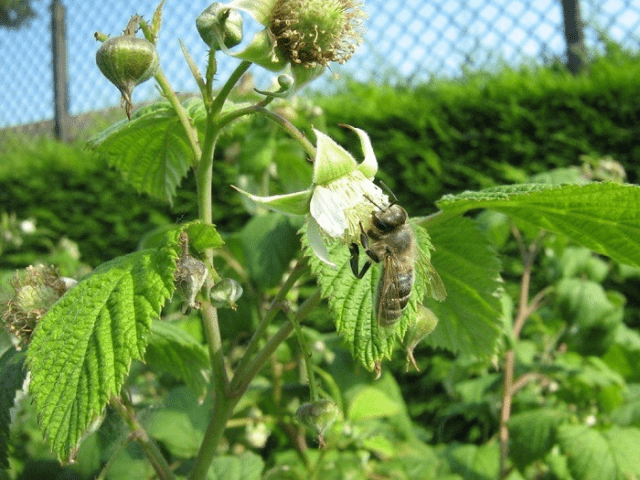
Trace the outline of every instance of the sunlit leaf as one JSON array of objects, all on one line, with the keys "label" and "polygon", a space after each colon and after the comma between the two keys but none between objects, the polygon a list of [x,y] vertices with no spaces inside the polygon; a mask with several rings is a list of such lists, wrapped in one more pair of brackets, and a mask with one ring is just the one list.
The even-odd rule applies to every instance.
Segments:
[{"label": "sunlit leaf", "polygon": [[[126,181],[139,191],[171,203],[177,187],[195,161],[186,133],[175,111],[168,102],[152,104],[136,112],[130,121],[119,122],[89,141],[90,147],[107,156],[111,165],[120,171]],[[199,109],[190,104],[187,112],[199,117]],[[201,118],[192,118],[193,123],[198,123]]]},{"label": "sunlit leaf", "polygon": [[74,287],[52,307],[42,319],[35,331],[28,353],[31,376],[30,390],[36,403],[41,428],[59,459],[73,458],[74,451],[82,435],[101,414],[110,397],[118,394],[133,360],[143,357],[152,320],[159,317],[161,308],[174,291],[174,274],[178,252],[177,238],[173,242],[159,249],[139,251],[113,260],[102,265]]},{"label": "sunlit leaf", "polygon": [[531,184],[497,187],[475,192],[468,192],[458,195],[446,195],[437,204],[443,211],[445,217],[457,215],[473,209],[490,209],[499,211],[536,227],[564,235],[581,244],[597,252],[608,256],[621,263],[636,265],[640,265],[640,186],[614,183],[593,183],[584,185],[553,185]]},{"label": "sunlit leaf", "polygon": [[489,241],[472,220],[462,217],[454,217],[446,221],[429,226],[429,230],[435,249],[432,255],[432,264],[438,272],[447,290],[447,298],[445,302],[426,301],[425,305],[435,313],[439,320],[437,327],[425,340],[426,344],[454,351],[486,356],[492,354],[503,327],[501,308],[499,297],[500,281],[500,263],[497,256]]}]

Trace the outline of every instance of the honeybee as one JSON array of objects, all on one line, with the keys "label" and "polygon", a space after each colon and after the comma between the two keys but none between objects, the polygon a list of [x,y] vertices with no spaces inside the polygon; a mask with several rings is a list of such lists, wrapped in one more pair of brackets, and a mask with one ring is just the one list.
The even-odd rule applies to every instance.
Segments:
[{"label": "honeybee", "polygon": [[[384,209],[368,198],[379,211],[372,212],[372,227],[366,233],[361,223],[361,244],[369,258],[359,272],[359,245],[353,242],[349,247],[351,254],[350,265],[355,278],[362,279],[373,263],[383,262],[382,276],[377,288],[376,309],[376,317],[379,324],[384,327],[393,326],[402,315],[409,301],[415,280],[416,262],[420,254],[414,230],[408,222],[409,217],[405,209],[398,204],[395,195],[390,191],[393,201]],[[429,292],[434,299],[441,301],[446,298],[446,291],[441,279],[427,258],[422,257],[429,283]]]}]

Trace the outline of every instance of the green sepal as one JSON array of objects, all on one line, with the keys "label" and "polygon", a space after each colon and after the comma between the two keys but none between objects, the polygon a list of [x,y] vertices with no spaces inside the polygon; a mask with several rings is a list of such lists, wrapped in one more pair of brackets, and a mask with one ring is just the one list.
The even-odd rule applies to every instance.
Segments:
[{"label": "green sepal", "polygon": [[305,215],[309,213],[311,207],[309,207],[312,194],[312,190],[308,189],[303,191],[287,194],[264,197],[251,194],[236,187],[232,186],[237,191],[254,202],[271,210],[290,215]]}]

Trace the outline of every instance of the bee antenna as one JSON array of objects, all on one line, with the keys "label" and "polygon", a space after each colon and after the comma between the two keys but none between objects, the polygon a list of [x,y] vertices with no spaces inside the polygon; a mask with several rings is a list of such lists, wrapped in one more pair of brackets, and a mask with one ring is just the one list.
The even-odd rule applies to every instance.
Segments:
[{"label": "bee antenna", "polygon": [[381,210],[385,210],[382,207],[375,202],[369,196],[365,194],[364,197],[368,200],[375,206]]},{"label": "bee antenna", "polygon": [[381,186],[389,195],[392,199],[393,200],[391,204],[388,206],[391,206],[398,203],[398,200],[393,191],[386,185],[387,184],[380,179],[378,181]]}]

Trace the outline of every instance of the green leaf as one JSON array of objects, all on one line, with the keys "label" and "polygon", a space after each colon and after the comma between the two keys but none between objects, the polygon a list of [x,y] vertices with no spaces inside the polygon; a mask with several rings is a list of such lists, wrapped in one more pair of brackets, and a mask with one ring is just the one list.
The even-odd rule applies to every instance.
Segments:
[{"label": "green leaf", "polygon": [[[166,102],[151,105],[140,110],[128,121],[119,122],[89,141],[89,146],[108,157],[110,164],[120,171],[125,179],[138,191],[166,201],[171,202],[178,185],[187,173],[190,166],[194,164],[194,155],[185,132],[172,106]],[[186,112],[199,117],[199,110],[191,102]],[[200,123],[201,119],[190,117],[194,123]]]},{"label": "green leaf", "polygon": [[197,454],[203,439],[212,406],[209,398],[204,404],[198,400],[192,392],[185,387],[179,387],[170,391],[160,406],[149,413],[144,419],[144,427],[148,434],[155,440],[162,443],[165,448],[178,457],[185,458],[193,457]]},{"label": "green leaf", "polygon": [[355,421],[392,416],[400,412],[401,406],[390,398],[382,391],[374,387],[365,387],[358,392],[352,400],[349,406],[348,419]]},{"label": "green leaf", "polygon": [[228,455],[215,457],[205,479],[209,480],[260,480],[262,472],[264,468],[264,463],[261,457],[251,452],[247,451],[239,456],[232,456]]},{"label": "green leaf", "polygon": [[509,455],[512,460],[521,470],[527,465],[536,460],[542,459],[555,443],[556,439],[556,428],[563,418],[563,413],[552,409],[537,409],[513,415],[509,421],[510,442]]},{"label": "green leaf", "polygon": [[447,290],[447,300],[443,303],[430,301],[424,303],[440,318],[437,327],[424,341],[427,345],[444,348],[454,352],[462,352],[482,356],[487,356],[492,354],[503,327],[501,303],[498,295],[500,288],[500,263],[496,254],[489,241],[472,220],[462,217],[455,217],[429,227],[432,240],[436,248],[432,255],[432,263],[440,275]]},{"label": "green leaf", "polygon": [[159,317],[162,306],[174,291],[174,273],[178,256],[177,238],[172,243],[156,250],[144,250],[117,258],[100,266],[90,275],[74,287],[52,307],[42,319],[35,331],[28,353],[31,376],[30,388],[39,414],[40,426],[55,453],[62,459],[72,459],[81,436],[100,415],[112,395],[117,395],[129,370],[132,360],[143,357],[152,320]]},{"label": "green leaf", "polygon": [[477,192],[467,192],[454,196],[449,194],[436,203],[443,211],[445,217],[461,214],[471,209],[490,209],[499,211],[536,227],[567,236],[573,240],[597,252],[608,256],[621,263],[636,265],[640,265],[640,186],[611,183],[594,183],[585,185],[568,185],[560,186],[537,184],[529,184],[492,188]]},{"label": "green leaf", "polygon": [[25,358],[25,353],[16,351],[15,348],[10,348],[0,356],[0,469],[5,469],[9,468],[8,455],[8,443],[10,435],[10,410],[14,405],[16,393],[21,390],[26,376],[26,371],[23,367]]},{"label": "green leaf", "polygon": [[188,333],[175,324],[165,321],[154,321],[145,354],[145,361],[157,369],[168,373],[183,381],[201,400],[207,392],[209,361],[206,348]]},{"label": "green leaf", "polygon": [[640,429],[631,427],[625,428],[614,426],[605,430],[598,430],[584,426],[561,426],[558,430],[559,443],[568,459],[569,470],[574,478],[584,480],[598,480],[602,479],[621,480],[640,477]]},{"label": "green leaf", "polygon": [[258,287],[262,290],[276,286],[281,280],[291,261],[300,249],[300,245],[295,228],[288,217],[278,213],[269,213],[254,217],[246,224],[241,233],[241,237],[245,253],[246,263],[252,278]]},{"label": "green leaf", "polygon": [[348,247],[335,242],[328,246],[331,261],[336,265],[335,269],[318,259],[309,245],[307,234],[303,235],[303,243],[305,254],[309,257],[312,270],[318,277],[323,297],[327,298],[336,323],[336,329],[348,344],[352,355],[369,370],[374,370],[385,357],[390,358],[396,339],[402,339],[410,322],[415,320],[417,313],[417,305],[424,298],[429,280],[427,274],[428,266],[424,263],[430,259],[432,246],[428,233],[421,227],[414,225],[417,240],[420,253],[416,269],[416,277],[409,302],[401,318],[392,327],[384,328],[377,323],[375,306],[378,287],[382,272],[381,264],[373,265],[362,279],[357,279],[350,268],[350,253]]},{"label": "green leaf", "polygon": [[224,243],[224,242],[213,224],[208,224],[197,221],[182,226],[181,230],[186,231],[189,237],[189,247],[203,253],[207,249],[221,247]]},{"label": "green leaf", "polygon": [[443,458],[447,461],[452,472],[460,474],[466,480],[492,480],[498,478],[499,468],[499,447],[497,443],[493,443],[481,446],[469,445],[451,445],[446,448],[443,453]]}]

